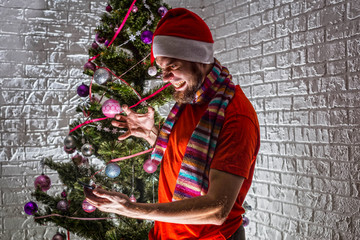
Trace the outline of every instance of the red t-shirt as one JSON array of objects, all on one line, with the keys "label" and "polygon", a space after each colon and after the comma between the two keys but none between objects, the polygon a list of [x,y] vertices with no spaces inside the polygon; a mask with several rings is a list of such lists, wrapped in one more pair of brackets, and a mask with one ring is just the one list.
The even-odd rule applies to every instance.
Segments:
[{"label": "red t-shirt", "polygon": [[[149,234],[149,239],[161,240],[200,239],[227,239],[238,229],[242,221],[242,214],[245,212],[242,206],[243,202],[251,184],[255,163],[256,156],[260,145],[259,126],[256,114],[251,104],[244,94],[239,86],[236,86],[236,93],[226,109],[225,116],[225,120],[217,142],[215,153],[211,164],[211,168],[237,175],[245,178],[237,199],[233,207],[224,224],[220,226],[214,225],[204,225],[176,224],[156,221],[154,227]],[[206,110],[208,103],[200,105],[187,104],[174,126],[169,137],[168,145],[162,160],[159,179],[158,198],[159,203],[171,202],[184,154],[189,140],[198,122]]]}]

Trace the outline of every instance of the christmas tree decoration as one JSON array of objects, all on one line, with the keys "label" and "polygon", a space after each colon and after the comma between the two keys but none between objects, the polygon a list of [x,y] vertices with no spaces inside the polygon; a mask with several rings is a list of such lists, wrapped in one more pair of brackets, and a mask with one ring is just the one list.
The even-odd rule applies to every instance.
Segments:
[{"label": "christmas tree decoration", "polygon": [[84,70],[88,70],[87,69],[94,71],[96,70],[96,65],[92,62],[88,61],[84,66]]},{"label": "christmas tree decoration", "polygon": [[133,202],[137,202],[137,201],[134,195],[132,194],[130,197],[130,201]]},{"label": "christmas tree decoration", "polygon": [[91,46],[93,49],[98,49],[99,45],[98,46],[97,42],[94,41]]},{"label": "christmas tree decoration", "polygon": [[115,178],[119,176],[120,174],[120,167],[115,163],[111,163],[107,165],[105,169],[105,173],[108,177],[113,178]]},{"label": "christmas tree decoration", "polygon": [[152,43],[153,33],[152,31],[147,30],[143,32],[142,31],[140,38],[141,38],[141,42],[142,41],[146,44],[150,44]]},{"label": "christmas tree decoration", "polygon": [[243,216],[243,220],[242,225],[245,227],[249,225],[250,221],[246,216]]},{"label": "christmas tree decoration", "polygon": [[76,140],[73,136],[69,135],[67,136],[66,136],[64,140],[64,144],[66,148],[76,148]]},{"label": "christmas tree decoration", "polygon": [[41,190],[41,191],[45,192],[50,189],[51,185],[51,181],[49,177],[46,175],[42,174],[36,178],[34,184],[35,188],[40,188]]},{"label": "christmas tree decoration", "polygon": [[107,70],[103,68],[100,68],[96,70],[94,74],[94,81],[98,84],[102,85],[104,84],[111,79],[111,74]]},{"label": "christmas tree decoration", "polygon": [[104,44],[107,48],[108,47],[110,42],[109,40],[106,40]]},{"label": "christmas tree decoration", "polygon": [[75,152],[76,148],[68,148],[65,146],[64,145],[64,150],[67,154],[71,154]]},{"label": "christmas tree decoration", "polygon": [[77,89],[77,94],[81,97],[87,97],[89,94],[89,87],[86,85],[82,83]]},{"label": "christmas tree decoration", "polygon": [[96,207],[87,202],[86,198],[82,203],[82,207],[85,212],[90,213],[95,211],[96,209]]},{"label": "christmas tree decoration", "polygon": [[95,38],[95,39],[98,43],[102,43],[101,44],[105,42],[106,39],[99,34],[101,33],[96,33]]},{"label": "christmas tree decoration", "polygon": [[132,12],[135,13],[138,11],[138,8],[135,4],[132,9]]},{"label": "christmas tree decoration", "polygon": [[69,208],[69,203],[68,201],[63,199],[64,200],[60,200],[57,204],[57,209],[63,212],[66,212]]},{"label": "christmas tree decoration", "polygon": [[160,15],[162,17],[166,16],[165,15],[168,11],[168,9],[166,7],[162,6],[158,9],[159,16]]},{"label": "christmas tree decoration", "polygon": [[110,4],[108,4],[106,8],[106,11],[110,13],[113,9],[112,8]]},{"label": "christmas tree decoration", "polygon": [[148,68],[148,74],[151,76],[155,76],[157,73],[157,68],[154,66],[152,66]]},{"label": "christmas tree decoration", "polygon": [[53,237],[52,240],[66,240],[66,236],[65,235],[60,233],[56,233]]},{"label": "christmas tree decoration", "polygon": [[157,165],[151,161],[150,157],[149,159],[145,161],[143,165],[143,170],[144,168],[145,172],[150,173],[150,174],[155,172],[157,169]]},{"label": "christmas tree decoration", "polygon": [[110,118],[114,118],[116,116],[114,115],[120,114],[121,110],[122,110],[120,106],[119,102],[113,99],[108,99],[110,100],[105,101],[103,105],[102,106],[102,111],[105,116]]},{"label": "christmas tree decoration", "polygon": [[77,154],[71,158],[73,163],[75,164],[73,165],[80,166],[84,164],[87,164],[88,163],[88,159],[86,158],[85,158],[79,154]]},{"label": "christmas tree decoration", "polygon": [[38,210],[38,207],[36,203],[32,201],[29,202],[24,205],[24,210],[26,214],[31,215],[35,214]]},{"label": "christmas tree decoration", "polygon": [[63,198],[66,198],[67,196],[67,194],[65,190],[63,190],[61,194],[62,199]]},{"label": "christmas tree decoration", "polygon": [[95,152],[95,150],[93,146],[91,144],[87,143],[85,144],[81,147],[81,151],[84,156],[88,157],[92,156]]}]

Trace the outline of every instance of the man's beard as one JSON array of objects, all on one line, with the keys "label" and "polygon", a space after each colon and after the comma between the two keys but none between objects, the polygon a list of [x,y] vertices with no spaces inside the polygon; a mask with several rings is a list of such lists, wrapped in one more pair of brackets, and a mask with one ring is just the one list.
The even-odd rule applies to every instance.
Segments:
[{"label": "man's beard", "polygon": [[198,91],[202,84],[202,81],[204,77],[199,68],[195,65],[193,67],[194,77],[194,81],[187,81],[187,88],[183,91],[175,91],[173,94],[173,96],[176,102],[183,104],[184,103],[192,103],[195,98],[195,95],[197,91]]}]

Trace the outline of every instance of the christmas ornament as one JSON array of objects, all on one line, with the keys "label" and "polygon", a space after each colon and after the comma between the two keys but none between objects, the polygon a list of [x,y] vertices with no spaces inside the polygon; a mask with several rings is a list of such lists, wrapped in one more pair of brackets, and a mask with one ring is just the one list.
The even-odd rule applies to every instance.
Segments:
[{"label": "christmas ornament", "polygon": [[117,164],[113,163],[111,163],[106,166],[105,171],[106,175],[111,178],[115,178],[120,175],[120,168]]},{"label": "christmas ornament", "polygon": [[96,49],[100,46],[94,41],[91,46],[92,46],[93,49]]},{"label": "christmas ornament", "polygon": [[111,75],[110,74],[107,70],[103,68],[100,68],[96,70],[94,74],[94,80],[96,83],[101,85],[106,83],[107,81],[111,79]]},{"label": "christmas ornament", "polygon": [[90,62],[87,62],[84,66],[84,70],[89,69],[93,71],[97,70],[96,69],[96,65],[92,62],[88,61]]},{"label": "christmas ornament", "polygon": [[68,210],[69,208],[69,204],[67,200],[60,200],[57,204],[57,209],[64,212]]},{"label": "christmas ornament", "polygon": [[71,154],[75,152],[76,148],[67,148],[65,145],[64,147],[64,151],[69,154]]},{"label": "christmas ornament", "polygon": [[66,236],[60,233],[57,233],[53,236],[52,240],[66,240]]},{"label": "christmas ornament", "polygon": [[84,156],[88,157],[94,154],[95,150],[91,144],[87,143],[85,144],[81,147],[81,151]]},{"label": "christmas ornament", "polygon": [[142,41],[146,44],[150,44],[152,43],[153,33],[151,31],[147,30],[143,32],[142,33],[140,37]]},{"label": "christmas ornament", "polygon": [[87,97],[89,94],[89,87],[86,85],[82,83],[77,89],[77,94],[81,97]]},{"label": "christmas ornament", "polygon": [[106,47],[109,45],[110,41],[108,40],[106,40],[104,44]]},{"label": "christmas ornament", "polygon": [[168,9],[166,7],[162,6],[160,8],[159,6],[158,12],[161,17],[164,17],[165,15],[168,11]]},{"label": "christmas ornament", "polygon": [[87,202],[86,198],[82,203],[82,207],[85,212],[90,213],[95,211],[96,209],[96,207]]},{"label": "christmas ornament", "polygon": [[242,225],[245,227],[249,225],[250,221],[246,216],[243,216],[243,221]]},{"label": "christmas ornament", "polygon": [[115,116],[121,112],[121,108],[119,102],[113,99],[108,99],[110,100],[105,101],[103,105],[102,106],[102,111],[105,116],[110,118],[114,118]]},{"label": "christmas ornament", "polygon": [[64,142],[64,146],[65,144],[66,148],[76,148],[76,140],[73,136],[69,135],[66,138],[65,136]]},{"label": "christmas ornament", "polygon": [[84,164],[88,163],[88,159],[86,158],[85,158],[79,154],[77,154],[71,158],[73,163],[75,164],[73,165],[80,166]]},{"label": "christmas ornament", "polygon": [[106,7],[106,11],[110,13],[112,10],[112,6],[111,8],[110,4]]},{"label": "christmas ornament", "polygon": [[135,13],[138,11],[138,8],[135,4],[132,9],[132,12]]},{"label": "christmas ornament", "polygon": [[35,188],[41,187],[39,188],[44,192],[50,189],[51,183],[51,181],[49,177],[43,174],[39,176],[35,179],[35,180],[34,184]]},{"label": "christmas ornament", "polygon": [[130,201],[132,202],[136,202],[137,201],[134,195],[132,194],[130,197]]},{"label": "christmas ornament", "polygon": [[95,38],[96,41],[100,43],[104,43],[106,39],[103,37],[98,33],[96,33]]},{"label": "christmas ornament", "polygon": [[151,76],[155,76],[157,73],[157,68],[154,66],[152,66],[148,68],[148,74]]},{"label": "christmas ornament", "polygon": [[144,168],[145,172],[150,173],[154,173],[157,169],[157,165],[155,163],[154,164],[150,158],[149,159],[145,161],[143,165],[143,170]]},{"label": "christmas ornament", "polygon": [[32,215],[38,211],[38,207],[36,203],[31,201],[27,203],[24,206],[24,210],[26,214],[31,215]]},{"label": "christmas ornament", "polygon": [[66,198],[67,196],[67,194],[65,190],[63,190],[61,194],[62,199],[63,198]]}]

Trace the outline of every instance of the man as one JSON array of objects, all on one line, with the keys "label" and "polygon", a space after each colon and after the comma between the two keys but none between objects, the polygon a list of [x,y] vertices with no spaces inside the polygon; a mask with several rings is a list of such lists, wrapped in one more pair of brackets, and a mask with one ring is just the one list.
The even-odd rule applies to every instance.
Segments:
[{"label": "man", "polygon": [[112,125],[129,130],[118,139],[122,140],[130,136],[142,137],[155,147],[151,157],[153,163],[161,164],[158,193],[159,203],[132,203],[128,197],[120,193],[106,191],[100,188],[94,190],[94,194],[102,199],[98,200],[91,196],[87,196],[88,201],[102,211],[115,213],[133,218],[155,220],[155,225],[149,234],[149,239],[245,239],[240,237],[243,210],[242,205],[251,184],[256,158],[260,145],[258,121],[253,107],[240,88],[232,83],[230,73],[213,56],[213,40],[209,28],[199,16],[185,9],[179,8],[170,10],[159,23],[154,34],[152,49],[152,57],[163,72],[163,81],[172,83],[175,89],[174,97],[176,102],[160,132],[154,125],[154,112],[152,108],[145,114],[138,114],[123,106],[126,116],[116,116],[117,121],[113,121]]}]

